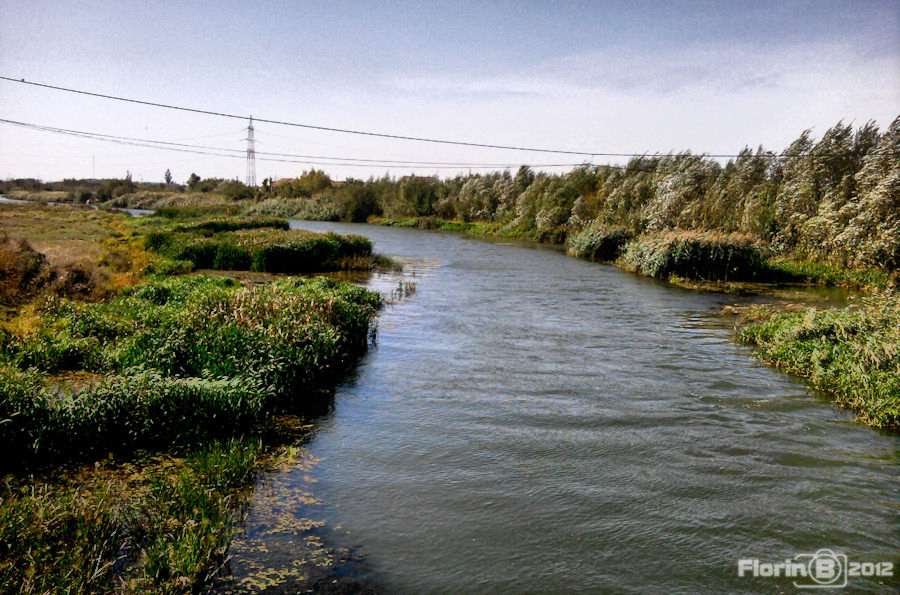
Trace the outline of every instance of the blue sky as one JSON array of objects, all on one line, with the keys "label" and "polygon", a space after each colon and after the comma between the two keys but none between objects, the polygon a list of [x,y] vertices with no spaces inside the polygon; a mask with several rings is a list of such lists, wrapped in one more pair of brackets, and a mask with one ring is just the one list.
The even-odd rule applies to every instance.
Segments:
[{"label": "blue sky", "polygon": [[[0,74],[164,102],[332,126],[485,142],[615,152],[683,150],[732,153],[747,145],[780,149],[807,127],[820,132],[840,119],[860,123],[873,118],[884,128],[900,111],[900,0],[771,2],[412,2],[57,2],[0,0]],[[91,175],[92,159],[98,176],[120,176],[129,168],[137,179],[158,180],[167,166],[182,181],[192,170],[204,176],[243,177],[242,161],[172,153],[71,138],[3,126],[0,130],[0,176],[82,177]],[[0,118],[113,134],[241,148],[241,122],[114,103],[0,82]],[[560,162],[571,158],[371,139],[260,124],[258,150],[393,159],[502,162]],[[258,177],[294,175],[308,165],[258,162]],[[335,177],[381,175],[387,168],[326,167]]]}]

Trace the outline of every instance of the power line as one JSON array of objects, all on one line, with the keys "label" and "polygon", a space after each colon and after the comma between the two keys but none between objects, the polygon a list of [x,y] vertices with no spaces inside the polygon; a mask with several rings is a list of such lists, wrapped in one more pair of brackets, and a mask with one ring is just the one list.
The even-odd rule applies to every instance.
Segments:
[{"label": "power line", "polygon": [[[461,141],[350,129],[262,118],[256,117],[257,122],[331,132],[428,143],[496,149],[586,156],[591,157],[622,157],[626,158],[645,157],[647,153],[624,153],[592,151],[579,151],[530,147],[476,142]],[[248,116],[219,111],[181,106],[90,91],[75,89],[47,83],[43,83],[0,75],[0,80],[70,93],[154,107],[234,119],[246,120]],[[741,154],[720,154],[704,153],[705,156],[713,158],[738,158]]]},{"label": "power line", "polygon": [[[615,156],[628,157],[634,155],[628,154],[619,154],[539,148],[461,141],[423,137],[410,136],[325,126],[262,118],[255,118],[257,122],[332,132],[419,142],[497,149],[589,156]],[[235,119],[247,120],[247,116],[225,112],[167,104],[145,100],[76,89],[0,75],[0,80],[77,94],[161,108]]]},{"label": "power line", "polygon": [[[241,154],[221,153],[194,147],[199,146],[180,143],[176,143],[131,137],[122,137],[53,127],[0,118],[1,123],[41,131],[118,144],[178,152],[229,158],[246,159],[246,150]],[[344,162],[338,163],[265,157],[257,157],[259,161],[294,163],[308,165],[333,166],[340,165],[356,167],[393,168],[407,167],[411,169],[464,169],[463,167],[446,165],[399,165],[395,163],[383,162]],[[582,163],[559,163],[555,164],[524,164],[530,167],[576,167],[588,164]],[[470,165],[474,169],[496,169],[497,165]],[[235,149],[215,149],[226,151],[235,151]]]},{"label": "power line", "polygon": [[[306,159],[318,159],[353,162],[368,162],[382,164],[444,166],[467,167],[491,167],[504,168],[517,167],[522,164],[510,163],[427,161],[376,159],[290,153],[266,151],[255,151],[255,155],[268,155],[278,157],[292,157]],[[132,141],[206,150],[241,153],[246,155],[246,149],[231,148],[149,139],[75,130],[28,123],[12,120],[0,119],[0,122],[33,128],[47,131],[101,137],[111,139]],[[560,164],[527,164],[533,167],[557,167],[582,165],[582,163],[564,163]]]}]

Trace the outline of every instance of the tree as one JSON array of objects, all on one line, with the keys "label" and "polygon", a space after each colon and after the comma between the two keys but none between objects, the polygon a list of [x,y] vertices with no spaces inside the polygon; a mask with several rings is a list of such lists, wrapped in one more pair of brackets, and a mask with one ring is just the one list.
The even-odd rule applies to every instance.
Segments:
[{"label": "tree", "polygon": [[167,168],[164,175],[164,178],[166,186],[171,186],[171,185],[173,181],[173,177],[170,170]]},{"label": "tree", "polygon": [[197,187],[201,181],[201,178],[195,173],[191,173],[187,181],[187,186],[190,191],[196,191]]}]

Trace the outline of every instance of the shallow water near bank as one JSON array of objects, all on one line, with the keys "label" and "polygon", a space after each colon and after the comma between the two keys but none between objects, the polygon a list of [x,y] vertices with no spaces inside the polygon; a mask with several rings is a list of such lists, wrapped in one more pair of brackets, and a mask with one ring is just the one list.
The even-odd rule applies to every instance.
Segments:
[{"label": "shallow water near bank", "polygon": [[[293,222],[304,229],[358,233],[373,239],[376,250],[405,262],[405,273],[376,275],[370,283],[384,291],[403,280],[415,282],[415,294],[382,312],[377,342],[352,377],[337,389],[332,411],[318,420],[316,433],[306,447],[317,464],[292,466],[266,478],[248,516],[249,533],[268,506],[273,484],[288,497],[313,493],[316,501],[289,507],[300,520],[313,508],[324,538],[363,557],[368,580],[390,592],[611,591],[624,592],[769,592],[791,588],[791,580],[738,578],[738,558],[775,561],[828,546],[861,561],[896,560],[900,517],[898,437],[867,429],[795,380],[754,360],[749,349],[733,343],[728,322],[716,314],[733,296],[693,292],[544,249],[484,242],[449,234],[359,225]],[[273,559],[290,558],[294,544],[281,538],[264,544]],[[856,578],[850,586],[878,591],[896,583]]]}]

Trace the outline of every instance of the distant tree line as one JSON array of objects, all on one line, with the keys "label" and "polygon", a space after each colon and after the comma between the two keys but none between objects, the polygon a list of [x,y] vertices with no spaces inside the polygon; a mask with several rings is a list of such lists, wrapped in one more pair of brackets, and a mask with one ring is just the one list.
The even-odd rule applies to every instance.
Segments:
[{"label": "distant tree line", "polygon": [[590,226],[622,226],[636,234],[674,229],[701,230],[744,233],[767,243],[773,251],[858,266],[900,267],[900,116],[882,133],[872,121],[856,129],[840,122],[816,140],[807,130],[780,154],[747,148],[724,165],[708,157],[686,153],[634,158],[625,167],[585,166],[563,174],[536,173],[524,166],[514,174],[507,171],[443,179],[413,176],[352,181],[319,194],[332,200],[334,211],[340,219],[360,221],[373,214],[391,217],[419,217],[496,222],[507,232],[549,242],[564,242],[567,236]]},{"label": "distant tree line", "polygon": [[123,180],[66,180],[49,183],[28,179],[0,181],[0,190],[64,190],[81,202],[92,197],[105,201],[135,192],[167,186],[169,190],[219,194],[236,201],[253,199],[272,206],[279,215],[300,213],[311,218],[363,221],[372,216],[400,217],[431,217],[469,222],[491,222],[502,232],[546,242],[565,242],[568,237],[591,226],[621,227],[632,234],[678,229],[743,233],[767,244],[773,251],[854,266],[900,267],[900,116],[882,133],[872,121],[858,128],[839,122],[816,140],[807,129],[781,153],[747,148],[725,164],[706,156],[684,153],[633,158],[624,166],[585,165],[563,174],[540,173],[523,166],[517,170],[443,178],[431,176],[385,177],[335,182],[323,171],[314,169],[292,179],[264,180],[259,188],[251,188],[236,179],[203,178],[192,172],[184,187],[172,183],[168,170],[165,184],[135,184],[129,175]]}]

